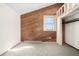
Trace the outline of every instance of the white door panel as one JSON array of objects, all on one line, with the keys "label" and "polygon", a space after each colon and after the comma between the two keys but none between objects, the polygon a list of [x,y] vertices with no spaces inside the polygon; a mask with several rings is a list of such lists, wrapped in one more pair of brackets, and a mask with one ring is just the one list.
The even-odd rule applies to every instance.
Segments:
[{"label": "white door panel", "polygon": [[71,23],[68,24],[65,24],[65,42],[70,45],[78,49],[79,49],[79,21]]}]

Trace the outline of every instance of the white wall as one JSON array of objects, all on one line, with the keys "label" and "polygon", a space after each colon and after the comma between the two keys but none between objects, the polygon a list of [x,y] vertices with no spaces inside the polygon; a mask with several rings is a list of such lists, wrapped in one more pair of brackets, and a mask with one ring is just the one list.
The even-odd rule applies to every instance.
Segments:
[{"label": "white wall", "polygon": [[10,8],[5,4],[0,4],[0,54],[4,53],[6,51],[10,48],[12,48],[12,47],[20,42],[20,17],[15,11]]},{"label": "white wall", "polygon": [[57,18],[57,40],[56,40],[59,45],[62,45],[62,19],[61,18]]},{"label": "white wall", "polygon": [[[79,49],[79,21],[71,23],[65,25],[65,42],[70,45],[78,49]],[[66,18],[65,21],[71,20],[77,18],[79,18],[79,12]]]}]

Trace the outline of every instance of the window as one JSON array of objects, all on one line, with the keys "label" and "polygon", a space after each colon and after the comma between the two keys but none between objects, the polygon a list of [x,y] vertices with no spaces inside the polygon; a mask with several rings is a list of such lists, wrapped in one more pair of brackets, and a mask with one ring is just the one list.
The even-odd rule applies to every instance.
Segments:
[{"label": "window", "polygon": [[43,25],[43,30],[46,31],[56,31],[56,22],[53,16],[44,16]]}]

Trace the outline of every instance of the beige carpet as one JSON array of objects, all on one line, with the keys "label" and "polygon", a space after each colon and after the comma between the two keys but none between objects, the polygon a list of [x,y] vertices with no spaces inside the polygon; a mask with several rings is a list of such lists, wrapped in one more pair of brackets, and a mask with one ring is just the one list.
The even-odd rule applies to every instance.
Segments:
[{"label": "beige carpet", "polygon": [[7,50],[9,51],[5,53],[1,56],[79,56],[79,51],[65,44],[63,46],[56,44],[58,43],[52,42],[23,42],[21,43],[15,47],[9,50]]}]

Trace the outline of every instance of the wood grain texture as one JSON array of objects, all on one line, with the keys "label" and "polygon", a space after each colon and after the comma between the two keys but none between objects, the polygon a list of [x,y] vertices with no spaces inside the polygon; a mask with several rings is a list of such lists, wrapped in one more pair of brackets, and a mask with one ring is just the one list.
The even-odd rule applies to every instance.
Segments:
[{"label": "wood grain texture", "polygon": [[21,40],[24,41],[56,41],[56,31],[53,31],[49,32],[51,31],[47,32],[43,31],[43,16],[46,15],[52,15],[52,16],[56,14],[56,12],[62,5],[62,3],[57,3],[59,4],[55,4],[41,9],[33,11],[32,12],[21,15]]}]

